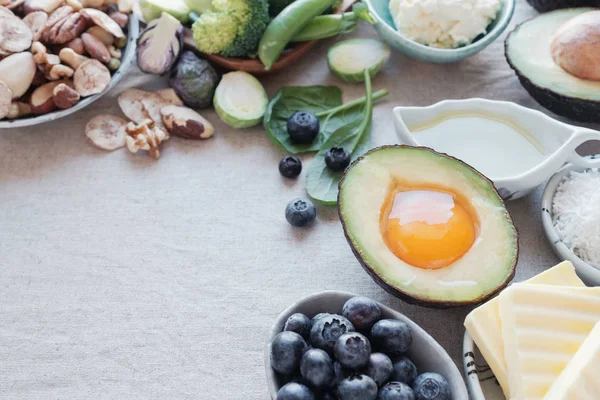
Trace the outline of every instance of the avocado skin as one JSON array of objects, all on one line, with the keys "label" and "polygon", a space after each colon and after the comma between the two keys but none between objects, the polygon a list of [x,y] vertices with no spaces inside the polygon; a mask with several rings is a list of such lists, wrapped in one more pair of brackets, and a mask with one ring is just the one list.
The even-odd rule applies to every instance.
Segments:
[{"label": "avocado skin", "polygon": [[[343,229],[344,235],[349,244],[352,251],[362,267],[375,282],[388,293],[410,304],[416,305],[429,308],[444,309],[469,306],[473,306],[481,304],[495,296],[505,288],[514,278],[519,257],[519,246],[517,245],[515,257],[508,276],[492,291],[475,299],[468,301],[449,301],[435,300],[407,293],[386,282],[364,259],[363,256],[357,248],[350,237],[344,217],[341,211],[341,203],[340,194],[338,191],[338,213]],[[365,157],[372,152],[382,149],[389,148],[414,148],[414,147],[436,153],[433,149],[425,147],[420,147],[404,145],[384,145],[370,150],[362,156],[356,159],[345,171],[339,185],[341,187],[348,173],[356,163],[360,162]],[[460,160],[444,153],[439,153],[462,164],[475,171],[491,184],[499,198],[502,200],[495,187],[491,181],[472,167]],[[509,213],[510,221],[514,229],[516,237],[516,243],[519,243],[519,234]]]},{"label": "avocado skin", "polygon": [[600,7],[600,0],[527,0],[528,3],[539,12],[546,12],[566,8],[589,7]]},{"label": "avocado skin", "polygon": [[[535,100],[542,106],[556,114],[576,121],[585,122],[600,122],[600,101],[590,100],[567,96],[535,84],[528,77],[521,73],[519,69],[515,67],[510,58],[508,51],[508,46],[509,40],[513,33],[517,32],[521,25],[527,23],[530,19],[516,26],[514,30],[508,35],[505,41],[505,57],[509,65],[514,71],[518,78],[521,84],[531,96]],[[600,7],[600,0],[597,1]]]}]

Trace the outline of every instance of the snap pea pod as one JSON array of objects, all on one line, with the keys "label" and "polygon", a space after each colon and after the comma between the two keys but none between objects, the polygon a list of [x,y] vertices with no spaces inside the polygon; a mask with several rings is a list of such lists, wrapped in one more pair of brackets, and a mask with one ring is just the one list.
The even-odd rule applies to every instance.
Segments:
[{"label": "snap pea pod", "polygon": [[332,14],[317,16],[306,25],[298,34],[294,36],[291,42],[300,42],[312,40],[317,40],[327,38],[352,32],[356,27],[358,22],[362,20],[371,24],[375,24],[376,20],[370,13],[366,4],[361,2],[354,4],[352,11],[342,14]]},{"label": "snap pea pod", "polygon": [[326,10],[336,3],[336,0],[297,0],[289,6],[284,9],[278,16],[274,18],[268,26],[259,44],[258,55],[266,70],[269,70],[280,56],[287,45],[292,39],[296,35],[314,18],[320,15]]}]

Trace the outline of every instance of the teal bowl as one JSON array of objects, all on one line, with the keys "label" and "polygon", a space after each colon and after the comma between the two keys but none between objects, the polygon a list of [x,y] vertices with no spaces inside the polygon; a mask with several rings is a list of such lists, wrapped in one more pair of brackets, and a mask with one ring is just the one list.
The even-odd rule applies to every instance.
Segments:
[{"label": "teal bowl", "polygon": [[475,39],[473,43],[456,49],[442,49],[431,47],[415,42],[396,30],[394,22],[389,10],[389,0],[364,0],[377,21],[375,27],[382,39],[395,49],[407,56],[414,59],[421,61],[440,64],[457,62],[473,55],[479,52],[485,48],[496,39],[507,27],[514,13],[515,5],[515,0],[504,0],[501,8],[496,18],[487,28],[487,33]]}]

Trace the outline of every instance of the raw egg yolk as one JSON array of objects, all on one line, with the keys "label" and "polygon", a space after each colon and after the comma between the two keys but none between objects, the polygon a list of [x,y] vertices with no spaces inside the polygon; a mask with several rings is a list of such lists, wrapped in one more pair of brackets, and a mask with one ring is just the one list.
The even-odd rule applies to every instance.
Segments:
[{"label": "raw egg yolk", "polygon": [[410,265],[425,269],[440,269],[453,263],[465,255],[473,245],[476,235],[475,221],[465,207],[458,203],[453,195],[441,191],[425,190],[411,190],[392,193],[388,203],[389,214],[383,214],[382,227],[382,234],[389,249],[398,257]]}]

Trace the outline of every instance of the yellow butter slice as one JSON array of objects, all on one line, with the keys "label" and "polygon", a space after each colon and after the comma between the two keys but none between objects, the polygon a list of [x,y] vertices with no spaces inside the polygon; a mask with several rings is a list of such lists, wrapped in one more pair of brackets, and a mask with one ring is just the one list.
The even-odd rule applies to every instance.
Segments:
[{"label": "yellow butter slice", "polygon": [[597,377],[597,372],[600,371],[600,323],[597,323],[578,351],[552,386],[544,398],[544,400],[597,400],[600,396],[600,381]]},{"label": "yellow butter slice", "polygon": [[[465,322],[465,326],[471,337],[493,372],[502,388],[507,398],[510,398],[510,394],[508,382],[507,368],[504,355],[504,345],[502,337],[502,326],[499,311],[499,299],[495,298],[473,310],[466,318]],[[552,268],[549,269],[525,282],[529,284],[542,284],[560,286],[564,286],[585,287],[585,284],[579,279],[571,262],[565,261]]]},{"label": "yellow butter slice", "polygon": [[516,400],[541,400],[577,352],[600,318],[600,288],[570,287],[530,284],[515,284],[503,292],[499,297],[499,305],[506,365],[508,366],[508,380],[511,399]]}]

